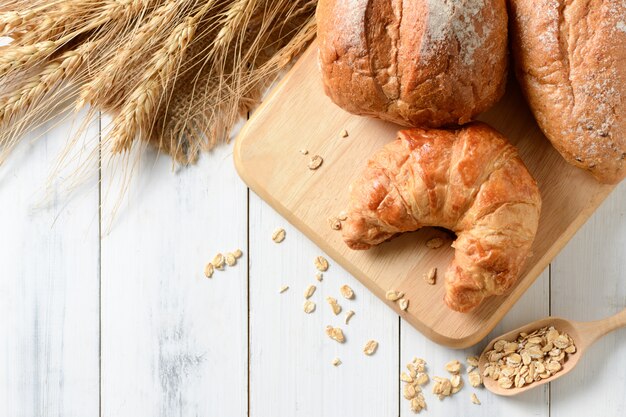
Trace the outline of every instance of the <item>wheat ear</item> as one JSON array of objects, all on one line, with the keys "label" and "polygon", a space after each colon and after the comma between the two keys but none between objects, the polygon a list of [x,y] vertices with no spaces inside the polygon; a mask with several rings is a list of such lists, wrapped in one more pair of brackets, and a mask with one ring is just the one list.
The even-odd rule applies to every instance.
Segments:
[{"label": "wheat ear", "polygon": [[216,36],[214,43],[214,47],[218,50],[222,50],[228,47],[237,36],[241,36],[242,34],[240,29],[245,25],[245,23],[252,15],[259,2],[258,0],[235,0],[227,11],[223,21],[222,27]]},{"label": "wheat ear", "polygon": [[13,30],[24,27],[36,17],[37,13],[31,10],[23,12],[13,12],[15,11],[5,12],[0,14],[0,36],[6,36],[10,34]]},{"label": "wheat ear", "polygon": [[[188,17],[174,29],[162,48],[154,55],[147,71],[138,86],[130,95],[120,113],[113,122],[113,127],[110,137],[114,140],[113,151],[117,153],[128,149],[139,131],[152,129],[152,122],[159,105],[163,92],[176,72],[198,28],[198,24],[207,11],[213,6],[214,0],[209,0],[199,12],[192,17]],[[144,136],[149,137],[148,132]]]},{"label": "wheat ear", "polygon": [[55,51],[58,47],[58,43],[53,41],[44,41],[31,45],[12,47],[7,48],[0,56],[0,76],[6,75],[8,73],[17,68],[25,69],[31,67],[42,59]]},{"label": "wheat ear", "polygon": [[[279,5],[272,22],[261,22],[259,27],[249,26],[250,33],[241,39],[241,43],[230,46],[219,68],[205,69],[197,83],[199,88],[190,90],[183,87],[166,113],[163,129],[152,138],[152,142],[171,155],[178,163],[189,163],[194,161],[200,149],[210,150],[220,142],[227,139],[231,128],[241,114],[244,114],[260,100],[262,90],[298,55],[316,34],[315,20],[310,13],[314,9],[315,3],[310,1],[299,5],[284,2]],[[286,16],[293,24],[283,21]]]},{"label": "wheat ear", "polygon": [[120,49],[116,51],[107,64],[87,83],[82,87],[76,107],[76,111],[82,108],[88,103],[95,104],[102,104],[103,101],[110,104],[116,100],[111,90],[112,87],[118,85],[124,73],[123,70],[134,55],[139,51],[145,51],[146,46],[154,42],[154,38],[162,28],[167,26],[175,18],[180,6],[180,2],[176,1],[168,0],[153,12],[147,22],[140,26],[138,30],[132,34],[132,38],[126,43],[121,45]]},{"label": "wheat ear", "polygon": [[[108,0],[95,18],[89,20],[86,25],[72,32],[65,35],[60,39],[37,42],[30,45],[10,46],[5,49],[0,57],[0,77],[9,73],[16,69],[26,70],[39,61],[49,56],[61,46],[82,34],[98,28],[109,21],[114,20],[126,15],[137,13],[147,7],[153,0]],[[61,20],[66,19],[69,15],[76,19],[76,13],[73,2],[60,3],[61,9],[58,14]],[[59,22],[49,18],[46,22],[44,31],[50,32]]]},{"label": "wheat ear", "polygon": [[11,95],[6,97],[0,98],[0,125],[6,122],[13,116],[27,109],[48,93],[53,87],[62,81],[74,75],[84,62],[85,53],[95,47],[95,42],[89,42],[82,45],[76,50],[66,52],[56,59],[47,64],[40,72],[24,82],[20,88]]}]

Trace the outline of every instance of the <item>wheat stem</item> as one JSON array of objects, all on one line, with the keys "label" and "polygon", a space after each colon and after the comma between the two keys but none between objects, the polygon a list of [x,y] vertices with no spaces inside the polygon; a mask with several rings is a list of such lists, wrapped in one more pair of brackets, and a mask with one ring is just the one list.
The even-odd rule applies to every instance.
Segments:
[{"label": "wheat stem", "polygon": [[57,42],[51,41],[45,41],[31,45],[12,47],[8,47],[0,56],[0,77],[19,67],[26,69],[38,62],[41,58],[50,54],[56,50],[58,46]]},{"label": "wheat stem", "polygon": [[96,74],[93,79],[82,88],[76,108],[77,110],[83,107],[88,103],[95,104],[104,104],[103,102],[111,103],[116,101],[117,97],[111,91],[113,86],[117,85],[124,75],[124,70],[133,56],[139,51],[144,50],[148,45],[152,45],[155,40],[155,36],[164,27],[174,19],[181,6],[178,2],[169,0],[156,9],[151,15],[147,22],[140,27],[132,36],[131,40],[125,44],[121,45],[119,50],[117,50],[108,63]]},{"label": "wheat stem", "polygon": [[14,91],[12,95],[0,98],[0,125],[6,122],[13,116],[28,109],[57,85],[62,81],[74,75],[83,64],[86,53],[96,47],[94,42],[89,42],[80,46],[78,49],[66,52],[56,59],[48,63],[40,72],[24,82],[18,90]]},{"label": "wheat stem", "polygon": [[33,20],[33,18],[37,16],[37,12],[30,10],[23,12],[13,12],[15,11],[5,12],[0,14],[0,36],[6,36],[10,34],[15,29],[24,27],[29,22]]},{"label": "wheat stem", "polygon": [[192,17],[188,17],[174,29],[163,46],[154,56],[149,67],[138,86],[131,94],[120,113],[114,121],[111,136],[114,142],[113,152],[120,152],[128,149],[138,132],[142,130],[148,130],[152,128],[152,121],[157,109],[163,92],[179,65],[185,53],[197,30],[199,21],[213,5],[214,0],[210,0]]}]

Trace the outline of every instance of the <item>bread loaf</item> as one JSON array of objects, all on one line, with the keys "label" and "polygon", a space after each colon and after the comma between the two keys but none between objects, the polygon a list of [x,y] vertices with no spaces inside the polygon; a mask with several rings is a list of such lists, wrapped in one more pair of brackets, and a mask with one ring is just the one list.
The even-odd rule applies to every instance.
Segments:
[{"label": "bread loaf", "polygon": [[465,123],[494,104],[504,92],[507,64],[507,12],[504,0],[416,0],[412,1],[388,0],[319,0],[317,11],[319,59],[326,94],[339,106],[354,114],[371,116],[409,126],[439,126]]},{"label": "bread loaf", "polygon": [[463,312],[473,309],[490,295],[503,294],[515,283],[527,258],[538,227],[541,205],[541,200],[537,184],[519,157],[516,148],[487,124],[473,123],[457,130],[435,130],[413,129],[399,132],[397,140],[390,143],[374,155],[363,172],[351,186],[347,218],[342,228],[344,241],[351,249],[366,249],[383,242],[400,233],[413,231],[426,226],[440,226],[456,232],[458,239],[454,242],[455,256],[445,275],[446,294],[445,301],[450,308]]},{"label": "bread loaf", "polygon": [[567,161],[581,168],[588,170],[601,182],[616,183],[622,180],[626,175],[626,0],[600,0],[578,1],[554,0],[511,0],[512,42],[517,76],[536,119],[544,133]]}]

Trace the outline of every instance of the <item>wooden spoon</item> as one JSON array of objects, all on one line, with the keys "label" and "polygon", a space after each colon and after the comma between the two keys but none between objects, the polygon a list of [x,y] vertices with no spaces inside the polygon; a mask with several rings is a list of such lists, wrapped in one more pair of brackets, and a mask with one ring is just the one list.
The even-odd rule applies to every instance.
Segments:
[{"label": "wooden spoon", "polygon": [[576,347],[576,353],[568,354],[561,370],[548,378],[537,381],[519,388],[504,389],[498,385],[497,381],[489,377],[483,377],[484,386],[495,394],[505,396],[513,396],[542,385],[565,375],[576,366],[587,349],[596,341],[608,333],[619,328],[626,326],[626,309],[619,313],[606,319],[589,322],[577,322],[555,317],[549,317],[536,321],[514,330],[492,340],[483,351],[479,360],[479,371],[482,376],[488,361],[485,354],[491,350],[497,340],[515,341],[518,335],[523,332],[530,333],[543,327],[552,326],[561,333],[567,333],[572,339]]}]

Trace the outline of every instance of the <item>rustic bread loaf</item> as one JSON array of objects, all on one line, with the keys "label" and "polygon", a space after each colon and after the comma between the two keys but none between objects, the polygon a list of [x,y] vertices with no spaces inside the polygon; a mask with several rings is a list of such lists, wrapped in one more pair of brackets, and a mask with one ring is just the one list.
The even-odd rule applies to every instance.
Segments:
[{"label": "rustic bread loaf", "polygon": [[566,1],[562,0],[511,0],[512,40],[517,76],[536,119],[545,134],[567,161],[590,172],[601,182],[616,183],[622,180],[626,174],[626,1],[616,0]]},{"label": "rustic bread loaf", "polygon": [[489,296],[504,293],[514,285],[525,263],[537,231],[541,207],[541,199],[537,184],[519,157],[516,149],[499,133],[485,124],[476,122],[455,130],[417,129],[399,131],[397,140],[386,145],[369,160],[363,172],[351,186],[347,217],[342,228],[344,241],[351,249],[367,249],[404,232],[413,231],[426,226],[442,226],[457,233],[457,239],[454,243],[455,256],[445,275],[446,289],[445,302],[452,309],[463,312],[473,309]]},{"label": "rustic bread loaf", "polygon": [[505,0],[417,0],[411,1],[389,0],[320,0],[317,9],[319,60],[326,93],[337,105],[354,114],[371,116],[405,125],[436,127],[451,124],[463,124],[495,103],[504,92],[507,66],[507,14]]}]

